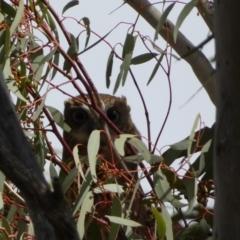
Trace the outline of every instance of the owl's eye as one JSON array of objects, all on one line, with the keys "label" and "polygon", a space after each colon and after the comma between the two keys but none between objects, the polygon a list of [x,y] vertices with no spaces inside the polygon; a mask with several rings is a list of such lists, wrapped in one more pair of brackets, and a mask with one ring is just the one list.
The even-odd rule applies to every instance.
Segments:
[{"label": "owl's eye", "polygon": [[72,118],[76,123],[81,124],[86,121],[87,117],[88,117],[87,113],[83,110],[81,109],[79,109],[72,112]]},{"label": "owl's eye", "polygon": [[114,109],[111,109],[111,108],[107,110],[107,115],[110,120],[114,123],[119,119],[120,113]]}]

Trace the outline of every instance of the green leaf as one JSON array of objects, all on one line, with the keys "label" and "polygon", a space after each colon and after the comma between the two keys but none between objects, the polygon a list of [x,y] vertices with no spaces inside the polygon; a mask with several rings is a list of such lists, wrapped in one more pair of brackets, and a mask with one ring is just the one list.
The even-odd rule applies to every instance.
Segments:
[{"label": "green leaf", "polygon": [[187,190],[187,194],[188,204],[189,202],[188,207],[188,209],[185,214],[186,215],[192,212],[192,211],[194,207],[195,202],[196,204],[197,194],[197,179],[195,178],[185,178],[184,177],[183,182]]},{"label": "green leaf", "polygon": [[73,214],[71,215],[75,215],[76,213],[80,208],[86,196],[89,191],[92,180],[92,176],[89,167],[85,175],[85,177],[86,181],[83,182],[81,186],[80,191],[76,199],[75,203],[73,207]]},{"label": "green leaf", "polygon": [[85,49],[87,47],[90,37],[91,32],[90,29],[90,20],[86,17],[85,17],[82,19],[85,25],[87,33],[87,37],[85,43]]},{"label": "green leaf", "polygon": [[2,209],[4,204],[2,194],[3,194],[4,184],[5,178],[6,178],[4,174],[0,171],[0,209]]},{"label": "green leaf", "polygon": [[124,86],[126,81],[127,77],[131,62],[132,57],[132,53],[127,53],[127,55],[126,53],[122,64],[123,68],[122,81],[122,86]]},{"label": "green leaf", "polygon": [[51,179],[58,177],[58,174],[53,164],[52,163],[51,161],[49,164],[49,171]]},{"label": "green leaf", "polygon": [[161,213],[166,225],[166,239],[169,240],[174,240],[173,234],[172,221],[170,214],[168,212],[163,204],[161,204]]},{"label": "green leaf", "polygon": [[149,163],[156,163],[164,161],[163,157],[161,156],[151,154],[151,160],[150,158]]},{"label": "green leaf", "polygon": [[106,87],[109,88],[110,86],[110,82],[111,82],[110,78],[112,73],[113,60],[114,54],[114,52],[113,49],[110,53],[109,57],[108,58],[106,72]]},{"label": "green leaf", "polygon": [[[76,60],[75,59],[78,53],[79,49],[79,47],[78,38],[74,38],[76,37],[72,34],[70,33],[68,33],[71,39],[71,43],[68,49],[67,53],[72,60]],[[69,73],[72,66],[68,59],[65,59],[63,66],[63,70],[67,72],[65,73]]]},{"label": "green leaf", "polygon": [[[1,238],[2,240],[9,240],[9,237],[7,236],[7,234],[10,235],[12,234],[11,228],[10,225],[6,218],[4,218],[3,216],[1,216],[2,224],[1,225],[2,225],[2,228],[5,229],[5,231],[2,231],[2,235],[1,235]],[[7,234],[5,234],[5,231],[7,232]]]},{"label": "green leaf", "polygon": [[42,64],[42,60],[44,59],[43,47],[36,43],[34,38],[33,38],[30,46],[30,50],[34,52],[29,56],[32,70],[34,74],[34,80],[39,81],[41,80],[44,64]]},{"label": "green leaf", "polygon": [[19,24],[22,18],[24,11],[24,2],[23,0],[19,0],[18,5],[18,6],[17,10],[16,15],[11,25],[10,30],[10,35],[12,36],[13,33]]},{"label": "green leaf", "polygon": [[[119,199],[116,195],[113,195],[113,202],[111,212],[111,216],[114,216],[121,217],[122,213],[122,207],[121,203]],[[115,240],[117,237],[120,225],[112,222],[111,225],[109,236],[109,240]]]},{"label": "green leaf", "polygon": [[133,53],[133,50],[135,45],[136,35],[135,37],[131,34],[127,34],[126,37],[125,42],[123,48],[122,54],[122,58],[124,59],[126,54]]},{"label": "green leaf", "polygon": [[62,185],[63,192],[65,193],[71,185],[76,177],[78,173],[78,171],[76,167],[75,166],[65,178]]},{"label": "green leaf", "polygon": [[125,155],[125,153],[124,149],[125,143],[127,140],[132,138],[136,136],[135,135],[129,134],[120,134],[119,137],[114,140],[114,144],[120,155],[123,156]]},{"label": "green leaf", "polygon": [[78,145],[76,145],[73,150],[73,154],[75,165],[78,170],[78,171],[83,179],[86,181],[83,171],[80,159],[78,153]]},{"label": "green leaf", "polygon": [[133,163],[138,164],[144,160],[143,156],[141,155],[131,155],[133,156],[128,156],[123,158],[123,160],[129,162]]},{"label": "green leaf", "polygon": [[157,224],[157,228],[158,236],[159,240],[164,240],[164,239],[166,232],[166,225],[164,220],[162,216],[155,207],[151,207],[151,209],[156,220]]},{"label": "green leaf", "polygon": [[185,139],[177,143],[170,145],[171,148],[177,150],[184,150],[188,149],[191,144],[191,143],[195,141],[194,139]]},{"label": "green leaf", "polygon": [[158,60],[153,70],[149,79],[147,83],[148,86],[154,77],[159,68],[163,58],[165,55],[163,54],[162,53]]},{"label": "green leaf", "polygon": [[48,109],[52,116],[56,124],[64,130],[64,131],[69,132],[70,132],[71,128],[64,122],[64,118],[61,112],[53,107],[49,106],[46,106],[47,110]]},{"label": "green leaf", "polygon": [[165,10],[162,14],[162,15],[159,20],[157,25],[154,37],[154,41],[158,39],[158,35],[164,24],[168,16],[172,9],[175,4],[175,2],[171,4],[165,9]]},{"label": "green leaf", "polygon": [[152,59],[159,55],[160,54],[154,53],[146,53],[141,55],[140,55],[136,57],[132,58],[131,63],[132,65],[136,65],[144,63],[151,60]]},{"label": "green leaf", "polygon": [[154,188],[157,195],[159,199],[165,202],[169,202],[172,206],[180,208],[185,206],[188,204],[184,204],[177,200],[171,193],[171,189],[168,182],[166,177],[163,173],[161,169],[159,168],[157,172],[154,175]]},{"label": "green leaf", "polygon": [[187,4],[186,4],[181,12],[178,17],[176,23],[173,34],[174,41],[176,44],[177,35],[180,27],[184,20],[188,15],[194,7],[195,7],[199,0],[193,0],[191,1]]},{"label": "green leaf", "polygon": [[105,184],[105,185],[94,188],[94,193],[103,193],[107,191],[110,192],[112,192],[120,194],[124,193],[124,191],[123,186],[116,184]]},{"label": "green leaf", "polygon": [[[195,132],[195,131],[197,127],[200,120],[200,114],[198,114],[195,119],[191,132],[189,138],[189,140],[193,140],[194,142]],[[187,156],[189,159],[190,153],[191,155],[192,144],[191,142],[190,144],[187,151]]]},{"label": "green leaf", "polygon": [[113,92],[113,94],[115,94],[120,85],[122,77],[124,71],[123,68],[123,64],[121,64],[120,69],[120,71],[117,77]]},{"label": "green leaf", "polygon": [[83,202],[80,213],[77,224],[77,228],[80,236],[80,239],[83,239],[83,237],[86,231],[85,226],[85,216],[87,212],[91,213],[93,206],[94,201],[93,203],[94,198],[92,192],[88,192]]},{"label": "green leaf", "polygon": [[32,120],[35,122],[38,118],[41,113],[44,106],[47,95],[48,94],[44,94],[42,98],[42,100],[36,111],[34,113],[32,117]]},{"label": "green leaf", "polygon": [[89,161],[90,169],[93,179],[94,183],[95,182],[97,181],[96,166],[96,161],[98,152],[100,145],[100,131],[98,130],[93,130],[91,134],[88,141],[87,148],[88,155]]},{"label": "green leaf", "polygon": [[64,7],[62,11],[62,13],[63,15],[65,11],[66,12],[68,9],[77,5],[79,5],[79,1],[77,0],[73,0],[69,2],[64,6]]},{"label": "green leaf", "polygon": [[105,217],[107,217],[110,221],[112,223],[120,224],[125,226],[134,227],[141,227],[142,225],[132,220],[126,219],[120,217],[114,216],[105,215]]},{"label": "green leaf", "polygon": [[135,138],[130,138],[132,139],[128,140],[128,144],[129,142],[133,147],[137,149],[137,150],[144,158],[148,163],[151,159],[151,155],[144,143],[139,139],[134,137]]}]

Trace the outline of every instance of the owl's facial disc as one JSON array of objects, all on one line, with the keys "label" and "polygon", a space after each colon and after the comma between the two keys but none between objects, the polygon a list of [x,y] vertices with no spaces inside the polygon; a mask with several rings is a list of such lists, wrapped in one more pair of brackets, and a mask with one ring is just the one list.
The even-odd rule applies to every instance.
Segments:
[{"label": "owl's facial disc", "polygon": [[111,107],[112,108],[107,109],[107,112],[106,113],[108,118],[114,123],[116,123],[118,120],[120,116],[119,110],[118,112],[115,108]]},{"label": "owl's facial disc", "polygon": [[72,112],[72,118],[74,122],[81,125],[82,124],[88,119],[88,114],[85,110],[80,108],[81,109],[77,109]]}]

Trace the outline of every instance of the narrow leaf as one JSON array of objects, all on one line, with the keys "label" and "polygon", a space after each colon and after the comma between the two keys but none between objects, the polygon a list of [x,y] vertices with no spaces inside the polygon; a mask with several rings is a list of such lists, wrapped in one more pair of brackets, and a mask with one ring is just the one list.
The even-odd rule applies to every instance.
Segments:
[{"label": "narrow leaf", "polygon": [[[114,216],[121,217],[122,211],[122,206],[120,201],[118,197],[114,195],[113,197],[113,201],[111,213],[111,216]],[[120,225],[112,222],[111,225],[109,236],[109,240],[115,240],[117,238],[118,232]]]},{"label": "narrow leaf", "polygon": [[132,58],[131,63],[132,65],[136,65],[144,63],[148,61],[149,61],[154,58],[158,55],[160,54],[154,53],[146,53],[141,55],[140,55],[136,57]]},{"label": "narrow leaf", "polygon": [[186,179],[187,178],[183,179],[183,182],[186,187],[187,191],[187,198],[189,203],[188,205],[188,209],[185,214],[187,215],[188,214],[192,212],[195,202],[196,204],[197,192],[197,180],[196,178]]},{"label": "narrow leaf", "polygon": [[186,4],[181,12],[178,17],[176,23],[173,34],[174,42],[176,43],[177,36],[179,29],[182,24],[184,20],[188,15],[194,7],[195,7],[199,0],[193,0],[191,1],[187,4]]},{"label": "narrow leaf", "polygon": [[80,236],[80,239],[83,239],[83,237],[86,231],[85,226],[85,217],[87,212],[91,213],[93,205],[93,200],[94,200],[92,192],[88,192],[83,202],[80,213],[77,224],[77,228]]},{"label": "narrow leaf", "polygon": [[162,203],[161,205],[161,209],[162,209],[161,213],[166,225],[166,236],[167,240],[174,240],[173,234],[172,221],[171,217],[166,208]]},{"label": "narrow leaf", "polygon": [[70,132],[71,128],[64,122],[64,118],[61,112],[55,108],[50,106],[46,106],[47,110],[48,109],[52,116],[56,124],[67,132]]},{"label": "narrow leaf", "polygon": [[142,225],[132,220],[126,219],[120,217],[114,216],[105,215],[105,217],[107,217],[110,221],[110,222],[123,225],[126,226],[134,227],[138,227],[142,226]]},{"label": "narrow leaf", "polygon": [[18,5],[19,3],[15,18],[14,19],[11,25],[10,30],[10,35],[12,36],[13,33],[19,24],[22,18],[24,10],[24,2],[23,0],[19,0]]},{"label": "narrow leaf", "polygon": [[139,153],[143,156],[146,161],[149,162],[151,159],[151,155],[144,143],[139,139],[137,138],[130,138],[132,139],[128,140],[128,144],[129,142],[133,147],[137,149]]},{"label": "narrow leaf", "polygon": [[165,55],[163,54],[162,53],[158,60],[153,70],[149,79],[147,83],[148,86],[154,77],[159,68],[163,58]]},{"label": "narrow leaf", "polygon": [[103,193],[107,191],[121,194],[122,193],[124,192],[123,186],[115,184],[105,184],[105,185],[94,188],[94,193]]},{"label": "narrow leaf", "polygon": [[157,229],[159,240],[164,240],[164,239],[166,232],[166,225],[164,220],[162,216],[155,207],[151,207],[151,209],[156,220],[157,224]]},{"label": "narrow leaf", "polygon": [[78,171],[83,179],[86,181],[83,171],[80,159],[79,160],[78,149],[78,145],[76,145],[73,150],[73,154],[75,165],[78,170]]},{"label": "narrow leaf", "polygon": [[125,142],[129,139],[133,138],[136,135],[128,134],[120,134],[119,137],[114,140],[114,144],[120,155],[123,156],[125,155],[124,146],[125,146]]},{"label": "narrow leaf", "polygon": [[164,24],[168,16],[172,9],[175,4],[175,2],[171,4],[165,9],[165,10],[162,14],[162,15],[159,20],[157,25],[154,37],[154,41],[158,39],[158,35]]},{"label": "narrow leaf", "polygon": [[90,20],[86,17],[85,17],[82,19],[85,25],[87,33],[87,37],[85,43],[85,49],[87,47],[90,37],[91,32],[90,29]]},{"label": "narrow leaf", "polygon": [[112,73],[113,59],[114,55],[114,51],[112,50],[110,53],[109,57],[108,58],[106,72],[106,87],[109,88],[110,86],[110,80],[111,82],[110,78]]},{"label": "narrow leaf", "polygon": [[98,130],[94,130],[91,134],[88,141],[87,149],[89,160],[90,169],[93,179],[93,181],[97,182],[96,167],[96,156],[97,156],[100,145],[100,131]]},{"label": "narrow leaf", "polygon": [[79,5],[79,1],[78,0],[74,0],[69,2],[68,2],[64,7],[62,11],[62,13],[63,15],[65,11],[66,12],[68,9],[77,5]]}]

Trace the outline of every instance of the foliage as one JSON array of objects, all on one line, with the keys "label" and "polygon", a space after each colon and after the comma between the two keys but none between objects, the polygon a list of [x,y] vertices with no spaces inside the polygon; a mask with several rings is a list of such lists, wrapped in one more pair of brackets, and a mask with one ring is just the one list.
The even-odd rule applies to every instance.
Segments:
[{"label": "foliage", "polygon": [[[101,168],[105,179],[100,179],[97,172],[103,160],[98,154],[100,139],[100,132],[96,130],[91,135],[88,145],[88,157],[78,156],[77,147],[71,151],[64,141],[57,125],[68,132],[70,127],[64,123],[63,114],[52,106],[45,106],[46,95],[52,90],[57,90],[68,96],[73,97],[60,87],[70,83],[82,96],[84,87],[91,99],[91,106],[106,122],[110,127],[114,128],[114,124],[107,120],[103,110],[95,87],[79,58],[83,51],[79,53],[79,36],[81,31],[86,31],[85,47],[84,51],[88,51],[93,47],[104,41],[108,34],[101,38],[89,47],[89,39],[92,32],[89,19],[84,18],[77,22],[79,26],[79,35],[75,36],[67,31],[62,20],[47,1],[34,1],[30,0],[25,3],[21,0],[8,2],[0,0],[0,62],[8,87],[15,99],[14,105],[23,130],[42,169],[47,165],[49,169],[50,179],[58,175],[58,169],[64,173],[61,177],[64,193],[73,185],[81,185],[72,208],[73,216],[76,222],[81,239],[88,229],[97,234],[100,240],[99,225],[103,225],[109,229],[111,239],[116,239],[120,228],[129,239],[135,239],[135,230],[141,225],[136,221],[131,220],[129,212],[130,208],[123,200],[130,190],[132,196],[129,200],[131,206],[141,191],[140,182],[146,178],[152,188],[141,196],[141,204],[149,206],[152,216],[156,221],[156,230],[151,238],[166,239],[207,239],[211,234],[213,223],[212,207],[208,205],[208,199],[214,199],[213,172],[213,136],[214,128],[204,127],[198,115],[189,137],[177,143],[170,145],[166,152],[159,151],[156,155],[156,143],[147,147],[135,136],[121,134],[110,146],[118,151],[124,161],[136,162],[145,172],[138,181],[131,180],[126,172],[120,171],[116,166]],[[156,46],[154,42],[174,4],[167,8],[159,21],[156,33],[152,43],[156,52],[148,51],[133,58],[132,54],[138,37],[133,25],[131,32],[127,33],[123,44],[121,57],[112,46],[106,68],[106,85],[114,84],[114,93],[120,85],[124,85],[129,71],[132,75],[130,65],[142,64],[153,59],[157,62],[151,74],[148,84],[153,80],[163,58],[178,58],[168,50],[169,46],[163,51]],[[1,239],[33,239],[33,232],[27,209],[19,191],[6,179],[0,175],[2,197],[1,202]],[[53,133],[73,157],[76,167],[72,167],[62,162],[48,138],[48,133]],[[98,216],[94,199],[96,195],[106,196],[110,191],[112,198],[105,197],[103,203],[111,209],[110,213],[103,216]],[[179,27],[185,18],[198,1],[190,1],[179,16],[173,36],[176,42]],[[110,81],[114,57],[120,59],[122,63],[115,83]],[[108,179],[115,179],[117,175],[126,178],[128,188]],[[66,80],[61,86],[53,84],[52,80],[57,74]],[[62,13],[66,13],[69,8],[77,6],[78,1],[70,1],[64,8]],[[68,42],[69,47],[66,52],[61,46],[60,35]],[[132,151],[132,156],[123,157],[126,146]],[[79,87],[76,80],[82,81],[83,88]]]}]

